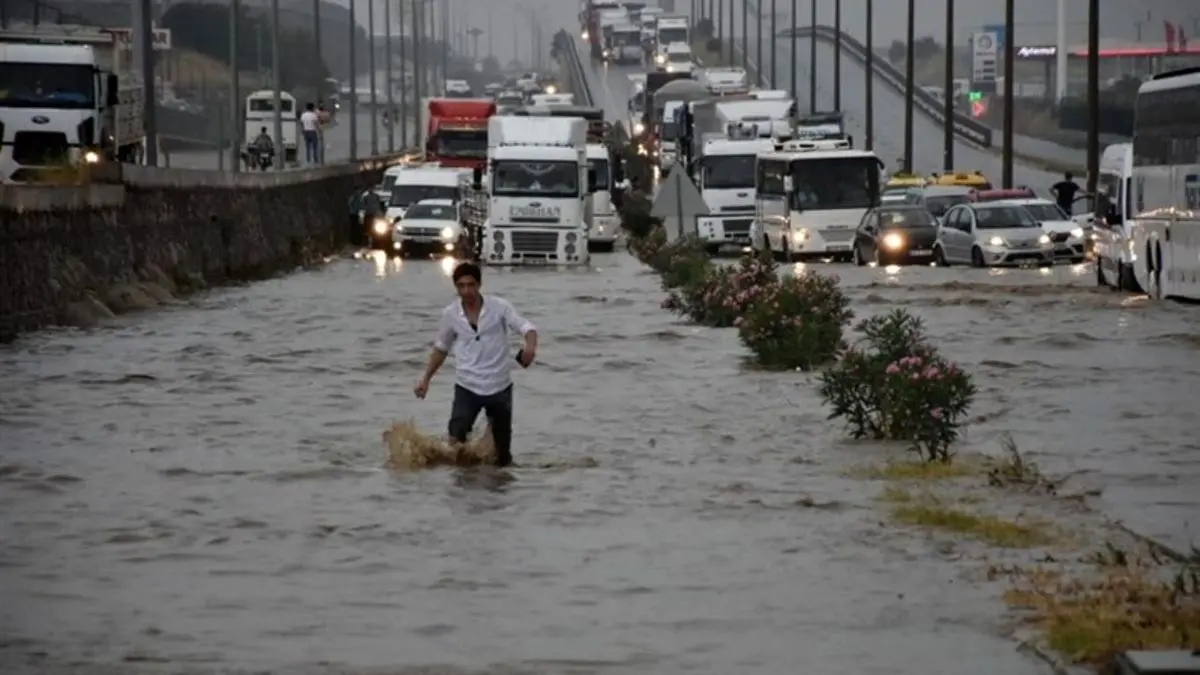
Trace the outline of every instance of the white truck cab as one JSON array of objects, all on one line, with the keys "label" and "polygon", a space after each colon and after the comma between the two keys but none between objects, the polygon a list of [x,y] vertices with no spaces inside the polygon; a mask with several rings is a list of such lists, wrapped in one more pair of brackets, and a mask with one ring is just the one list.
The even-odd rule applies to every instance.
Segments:
[{"label": "white truck cab", "polygon": [[611,252],[614,248],[620,225],[620,221],[613,202],[612,191],[615,187],[614,182],[614,174],[608,147],[601,144],[587,144],[587,155],[589,167],[595,178],[591,193],[589,247],[591,252]]},{"label": "white truck cab", "polygon": [[1133,234],[1130,226],[1135,215],[1133,175],[1133,143],[1111,144],[1104,149],[1100,161],[1096,203],[1091,235],[1093,240],[1098,285],[1141,293],[1141,288],[1133,271],[1136,256],[1133,248]]},{"label": "white truck cab", "polygon": [[713,254],[723,245],[750,246],[751,225],[755,217],[755,174],[757,155],[774,151],[776,145],[769,139],[737,139],[717,136],[704,139],[695,166],[696,183],[711,215],[699,218],[697,225],[698,233]]},{"label": "white truck cab", "polygon": [[473,92],[469,83],[465,80],[455,79],[445,81],[445,98],[473,98]]},{"label": "white truck cab", "polygon": [[531,116],[494,116],[488,120],[488,173],[466,179],[467,195],[464,214],[469,224],[481,234],[481,260],[490,265],[582,265],[589,263],[588,242],[589,233],[584,208],[593,179],[588,166],[586,142],[587,122],[581,118]]},{"label": "white truck cab", "polygon": [[461,197],[459,189],[460,177],[470,173],[464,169],[417,165],[398,171],[391,183],[385,214],[388,223],[393,224],[404,218],[408,207],[415,203],[429,199],[445,199],[457,202]]},{"label": "white truck cab", "polygon": [[657,17],[655,24],[655,42],[660,50],[667,46],[681,43],[690,46],[690,18],[683,16],[662,14]]},{"label": "white truck cab", "polygon": [[530,106],[537,107],[570,106],[574,105],[574,95],[570,93],[544,93],[532,95],[531,99]]}]

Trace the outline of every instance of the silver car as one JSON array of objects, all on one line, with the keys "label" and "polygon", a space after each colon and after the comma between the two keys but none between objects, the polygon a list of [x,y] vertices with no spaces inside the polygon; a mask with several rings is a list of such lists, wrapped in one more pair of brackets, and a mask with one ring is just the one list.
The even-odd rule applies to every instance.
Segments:
[{"label": "silver car", "polygon": [[938,229],[937,241],[934,246],[934,256],[938,265],[967,264],[978,267],[1031,264],[1050,265],[1054,263],[1054,245],[1050,237],[1045,234],[1039,222],[1023,207],[993,203],[971,203],[953,207],[946,214]]},{"label": "silver car", "polygon": [[922,196],[921,202],[939,222],[952,207],[967,202],[972,188],[961,186],[948,186],[930,185],[920,189]]}]

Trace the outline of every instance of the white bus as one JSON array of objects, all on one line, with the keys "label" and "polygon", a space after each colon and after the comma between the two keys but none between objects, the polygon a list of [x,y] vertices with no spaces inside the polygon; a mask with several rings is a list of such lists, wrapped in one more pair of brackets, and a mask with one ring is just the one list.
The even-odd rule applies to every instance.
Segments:
[{"label": "white bus", "polygon": [[1130,231],[1133,274],[1139,286],[1152,297],[1200,300],[1200,116],[1200,67],[1160,73],[1142,85],[1137,96],[1133,148],[1134,219]]},{"label": "white bus", "polygon": [[1133,216],[1133,145],[1129,143],[1118,143],[1105,147],[1100,160],[1094,216],[1092,223],[1092,236],[1098,285],[1136,292],[1141,292],[1132,271],[1132,253],[1130,229]]},{"label": "white bus", "polygon": [[[873,152],[848,149],[849,142],[843,140],[826,142],[792,141],[782,144],[781,150],[758,155],[756,170],[755,222],[752,227],[751,246],[757,250],[768,249],[775,257],[789,261],[817,258],[851,259],[856,229],[866,211],[880,203],[880,182],[883,163]],[[836,144],[837,149],[825,149]]]}]

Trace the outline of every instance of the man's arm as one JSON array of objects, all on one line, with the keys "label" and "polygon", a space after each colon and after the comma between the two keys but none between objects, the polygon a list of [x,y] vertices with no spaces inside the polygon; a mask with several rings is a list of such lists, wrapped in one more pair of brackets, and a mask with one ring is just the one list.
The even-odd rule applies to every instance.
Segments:
[{"label": "man's arm", "polygon": [[456,339],[456,334],[450,319],[443,314],[423,378],[426,381],[430,381],[444,363],[448,354]]},{"label": "man's arm", "polygon": [[519,313],[511,303],[506,301],[505,318],[509,326],[513,327],[524,337],[524,348],[526,352],[531,354],[536,353],[538,342],[538,335],[536,327]]}]

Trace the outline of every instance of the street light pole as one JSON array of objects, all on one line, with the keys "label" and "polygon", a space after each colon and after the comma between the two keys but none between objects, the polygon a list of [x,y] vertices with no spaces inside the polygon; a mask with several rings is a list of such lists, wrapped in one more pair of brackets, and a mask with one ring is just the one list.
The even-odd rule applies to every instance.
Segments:
[{"label": "street light pole", "polygon": [[955,98],[953,94],[954,88],[954,56],[955,0],[946,0],[945,37],[945,69],[943,85],[943,170],[947,172],[953,171],[954,165],[954,106]]}]

